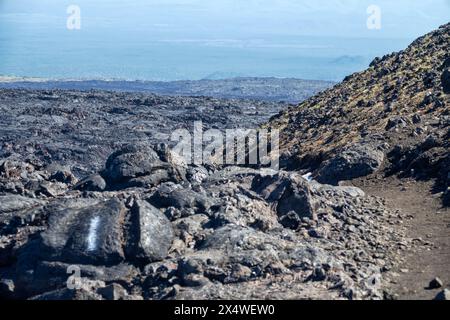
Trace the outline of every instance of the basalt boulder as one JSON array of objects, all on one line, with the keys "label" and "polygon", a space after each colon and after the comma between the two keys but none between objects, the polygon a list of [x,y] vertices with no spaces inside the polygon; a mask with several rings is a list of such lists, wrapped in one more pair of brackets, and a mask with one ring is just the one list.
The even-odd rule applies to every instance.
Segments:
[{"label": "basalt boulder", "polygon": [[252,185],[252,189],[261,195],[267,201],[276,203],[276,211],[279,217],[279,221],[283,226],[295,229],[297,228],[302,218],[316,219],[317,202],[312,195],[310,186],[306,180],[297,174],[290,174],[282,172],[274,175],[257,175],[253,180]]},{"label": "basalt boulder", "polygon": [[97,265],[110,265],[122,262],[125,258],[123,247],[123,225],[126,211],[124,206],[118,199],[114,198],[104,202],[99,202],[86,207],[76,208],[69,208],[64,210],[53,212],[50,216],[48,229],[40,235],[40,256],[42,260],[53,261],[60,261],[70,263],[90,264]]},{"label": "basalt boulder", "polygon": [[146,175],[151,174],[155,169],[164,167],[165,165],[159,158],[158,154],[150,147],[145,145],[129,145],[113,153],[108,159],[105,166],[105,174],[108,179],[113,182],[119,182]]},{"label": "basalt boulder", "polygon": [[162,260],[167,257],[170,248],[174,239],[174,232],[171,223],[163,213],[150,204],[144,201],[136,201],[131,211],[131,227],[126,252],[129,259],[133,261],[147,263]]},{"label": "basalt boulder", "polygon": [[21,211],[42,205],[44,202],[40,200],[11,194],[0,196],[0,215],[13,212]]},{"label": "basalt boulder", "polygon": [[18,253],[17,274],[21,274],[20,286],[25,295],[29,296],[56,289],[68,276],[65,267],[71,265],[83,266],[84,274],[93,274],[92,279],[104,279],[108,281],[116,280],[117,270],[123,270],[119,267],[128,263],[141,264],[166,259],[174,237],[174,233],[170,221],[157,209],[144,201],[136,201],[129,211],[118,198],[112,198],[108,200],[85,199],[62,200],[46,206],[45,210],[50,212],[48,224],[48,228],[37,237],[26,244]]},{"label": "basalt boulder", "polygon": [[103,174],[111,186],[134,187],[143,187],[157,185],[162,182],[169,181],[179,182],[185,178],[185,164],[174,154],[170,150],[166,145],[158,145],[154,147],[144,144],[139,145],[129,145],[113,153],[107,160]]},{"label": "basalt boulder", "polygon": [[18,264],[17,273],[21,276],[17,278],[17,293],[22,297],[28,297],[38,295],[56,290],[66,290],[68,284],[78,288],[80,283],[97,282],[104,282],[108,283],[115,282],[119,282],[125,284],[131,283],[138,273],[138,269],[129,264],[123,263],[109,267],[103,266],[97,266],[81,264],[71,264],[59,262],[39,261],[31,268],[26,268],[25,264]]},{"label": "basalt boulder", "polygon": [[95,174],[87,177],[83,179],[74,186],[74,190],[87,191],[100,192],[105,190],[106,188],[106,183],[102,176],[98,175],[99,174]]},{"label": "basalt boulder", "polygon": [[[42,209],[46,202],[41,200],[29,198],[17,195],[7,194],[9,195],[0,196],[0,236],[9,234],[16,233],[18,228],[30,225],[36,225],[41,224],[46,216],[46,214]],[[0,266],[2,263],[2,257],[6,252],[6,250],[2,250],[4,244],[0,244]]]},{"label": "basalt boulder", "polygon": [[355,145],[343,151],[322,164],[318,171],[316,179],[321,183],[331,184],[335,185],[340,181],[350,180],[355,178],[362,177],[372,174],[378,171],[383,164],[385,156],[383,151],[368,145]]},{"label": "basalt boulder", "polygon": [[149,202],[157,208],[167,208],[172,207],[181,211],[182,216],[188,216],[195,213],[203,213],[212,206],[212,201],[204,194],[196,192],[194,190],[185,188],[179,185],[171,183],[167,183],[160,186],[156,192],[149,198]]}]

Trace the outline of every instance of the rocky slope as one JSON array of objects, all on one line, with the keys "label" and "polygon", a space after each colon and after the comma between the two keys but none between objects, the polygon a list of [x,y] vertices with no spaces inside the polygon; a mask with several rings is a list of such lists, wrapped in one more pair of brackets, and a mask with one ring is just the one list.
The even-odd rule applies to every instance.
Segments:
[{"label": "rocky slope", "polygon": [[[369,299],[388,299],[396,296],[396,271],[408,263],[407,256],[411,248],[424,248],[425,240],[412,237],[402,212],[375,192],[390,174],[434,181],[437,190],[445,190],[448,177],[448,61],[447,56],[449,25],[418,40],[402,54],[395,54],[376,61],[368,71],[354,75],[334,88],[280,114],[268,124],[282,129],[282,170],[230,166],[186,165],[164,143],[175,128],[188,128],[194,120],[202,120],[206,128],[256,127],[287,106],[282,104],[203,98],[171,98],[144,94],[64,91],[2,90],[0,96],[0,297],[12,299]],[[373,186],[364,190],[371,181]]]},{"label": "rocky slope", "polygon": [[[392,269],[394,276],[389,285],[400,299],[431,299],[447,284],[450,276],[450,231],[450,172],[450,103],[449,94],[450,56],[448,52],[450,45],[450,25],[448,24],[418,39],[403,51],[375,59],[368,70],[350,76],[337,86],[306,101],[299,106],[289,108],[273,118],[268,125],[280,128],[284,167],[302,172],[311,172],[313,178],[323,183],[358,186],[369,194],[385,199],[389,208],[399,215],[398,225],[405,228],[407,241],[402,266]],[[428,282],[436,276],[444,280],[437,288]],[[445,291],[439,297],[446,296]]]},{"label": "rocky slope", "polygon": [[[319,181],[335,184],[339,181],[351,179],[382,171],[389,175],[402,173],[418,179],[437,178],[437,188],[444,191],[448,185],[450,162],[449,152],[450,144],[450,84],[449,80],[450,66],[450,23],[437,30],[418,39],[403,51],[375,59],[366,71],[349,76],[340,84],[306,101],[297,107],[291,107],[274,117],[267,126],[281,128],[281,148],[285,153],[285,167],[313,171]],[[447,204],[449,195],[444,199]]]}]

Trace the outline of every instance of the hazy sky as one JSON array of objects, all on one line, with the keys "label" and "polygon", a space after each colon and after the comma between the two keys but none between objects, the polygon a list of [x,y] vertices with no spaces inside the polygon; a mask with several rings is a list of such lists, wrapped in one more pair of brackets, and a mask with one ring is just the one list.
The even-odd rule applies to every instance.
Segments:
[{"label": "hazy sky", "polygon": [[[412,40],[448,22],[450,15],[450,0],[0,0],[0,74],[57,78],[107,78],[169,80],[241,76],[268,76],[339,80],[352,72],[364,70],[374,57],[404,49]],[[81,11],[81,30],[67,29],[68,10],[69,5],[77,5]],[[367,28],[368,8],[373,5],[378,6],[381,14],[381,29]]]},{"label": "hazy sky", "polygon": [[[272,0],[92,0],[0,0],[0,21],[20,22],[17,28],[32,26],[36,28],[65,28],[66,9],[69,4],[76,4],[81,8],[84,28],[89,31],[108,32],[117,31],[146,30],[149,38],[187,39],[200,38],[246,38],[276,35],[303,35],[322,36],[414,38],[427,32],[448,21],[450,16],[450,0]],[[370,30],[366,29],[367,7],[372,4],[379,5],[382,15],[382,30]]]}]

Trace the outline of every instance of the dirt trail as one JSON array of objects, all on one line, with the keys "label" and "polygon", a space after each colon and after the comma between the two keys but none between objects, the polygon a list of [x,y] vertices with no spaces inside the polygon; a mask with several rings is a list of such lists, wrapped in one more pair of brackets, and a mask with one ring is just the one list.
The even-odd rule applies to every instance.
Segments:
[{"label": "dirt trail", "polygon": [[434,298],[441,289],[429,290],[427,288],[430,281],[437,276],[444,282],[444,286],[450,286],[450,209],[442,207],[442,203],[438,195],[432,195],[432,182],[402,181],[393,179],[359,182],[353,182],[369,194],[384,198],[388,207],[399,211],[400,217],[399,221],[406,229],[407,237],[413,239],[414,245],[406,249],[405,264],[394,271],[399,275],[392,280],[390,291],[396,294],[398,299],[404,300],[417,299],[429,300]]}]

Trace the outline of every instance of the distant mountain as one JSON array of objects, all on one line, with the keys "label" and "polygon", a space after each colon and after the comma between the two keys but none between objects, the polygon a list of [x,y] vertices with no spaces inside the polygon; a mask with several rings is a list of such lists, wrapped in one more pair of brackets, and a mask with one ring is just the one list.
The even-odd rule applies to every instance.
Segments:
[{"label": "distant mountain", "polygon": [[218,80],[231,79],[235,78],[246,77],[242,74],[229,72],[218,72],[220,71],[209,74],[201,80]]},{"label": "distant mountain", "polygon": [[331,61],[332,64],[342,65],[345,64],[361,64],[365,62],[365,58],[362,56],[353,56],[343,55],[345,56],[341,56]]}]

